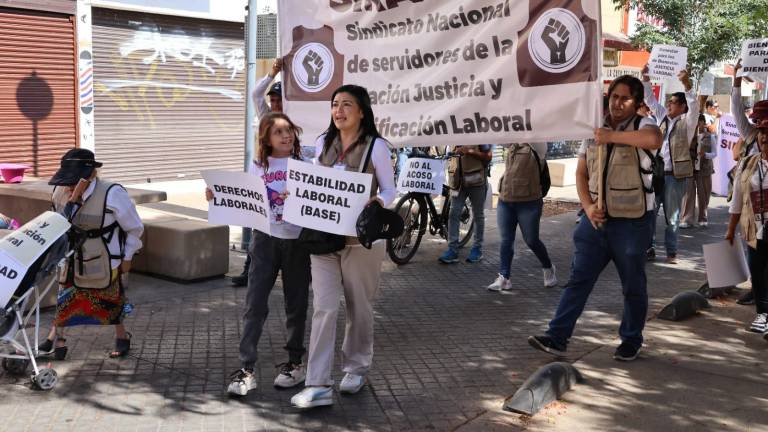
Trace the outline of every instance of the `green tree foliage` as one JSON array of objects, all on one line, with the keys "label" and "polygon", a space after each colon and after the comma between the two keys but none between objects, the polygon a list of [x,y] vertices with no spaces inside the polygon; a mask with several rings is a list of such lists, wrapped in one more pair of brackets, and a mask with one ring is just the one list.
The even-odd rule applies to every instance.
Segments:
[{"label": "green tree foliage", "polygon": [[739,57],[742,41],[747,39],[768,37],[768,0],[612,0],[618,9],[623,8],[640,6],[646,15],[663,20],[665,24],[664,29],[658,29],[650,25],[644,24],[639,25],[636,33],[631,39],[634,46],[649,50],[656,44],[667,44],[687,47],[690,70],[693,77],[699,79],[704,71],[717,62]]}]

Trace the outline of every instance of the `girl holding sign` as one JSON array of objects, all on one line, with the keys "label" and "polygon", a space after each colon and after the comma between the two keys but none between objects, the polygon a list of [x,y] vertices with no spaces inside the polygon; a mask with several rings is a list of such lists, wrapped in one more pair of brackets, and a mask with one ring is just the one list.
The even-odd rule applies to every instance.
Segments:
[{"label": "girl holding sign", "polygon": [[[309,256],[296,242],[302,228],[283,221],[283,205],[286,194],[287,166],[289,159],[302,159],[299,135],[301,131],[285,114],[273,112],[265,115],[260,122],[258,135],[259,145],[257,157],[247,172],[265,181],[270,207],[270,235],[254,230],[249,253],[251,260],[247,282],[246,306],[243,321],[243,329],[239,348],[242,367],[231,375],[228,393],[235,395],[245,395],[257,386],[257,378],[254,369],[257,358],[257,347],[268,313],[268,298],[280,271],[282,275],[285,304],[286,326],[288,338],[285,348],[289,354],[289,360],[282,367],[274,381],[274,386],[284,388],[294,387],[305,380],[305,369],[302,363],[302,358],[305,352],[304,339],[310,276]],[[213,200],[213,192],[206,188],[206,199]]]},{"label": "girl holding sign", "polygon": [[762,333],[768,341],[768,152],[768,119],[763,119],[754,127],[757,131],[757,142],[760,152],[746,157],[740,165],[734,179],[733,198],[730,205],[730,217],[726,239],[733,244],[736,226],[740,224],[742,236],[748,245],[749,265],[752,282],[752,291],[754,296],[757,315],[750,327],[751,331]]},{"label": "girl holding sign", "polygon": [[[355,394],[362,388],[373,357],[373,302],[378,290],[381,263],[385,255],[385,242],[375,242],[370,250],[362,247],[356,238],[348,237],[346,247],[338,252],[311,256],[311,262],[314,298],[311,337],[308,358],[306,388],[291,399],[293,405],[302,409],[333,404],[331,370],[334,360],[337,318],[342,294],[345,299],[347,324],[342,349],[342,369],[346,373],[339,386],[341,393]],[[365,88],[354,85],[343,85],[332,94],[331,121],[325,133],[316,141],[317,164],[349,171],[359,171],[373,174],[371,201],[377,200],[384,208],[393,201],[396,191],[388,143],[381,137],[376,128],[369,95]]]}]

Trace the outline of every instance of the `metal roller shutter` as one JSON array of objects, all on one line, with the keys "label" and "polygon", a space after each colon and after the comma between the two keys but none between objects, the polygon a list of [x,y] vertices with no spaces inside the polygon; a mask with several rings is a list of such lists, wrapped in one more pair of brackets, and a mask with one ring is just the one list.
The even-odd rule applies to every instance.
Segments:
[{"label": "metal roller shutter", "polygon": [[22,163],[32,167],[32,174],[41,177],[51,176],[58,167],[61,155],[67,150],[76,146],[76,84],[74,27],[70,16],[65,15],[0,8],[0,57],[2,64],[0,71],[0,118],[2,122],[0,129],[0,162]]},{"label": "metal roller shutter", "polygon": [[245,74],[244,69],[244,32],[242,24],[203,20],[103,9],[93,9],[93,47],[95,103],[95,134],[97,158],[104,163],[103,176],[120,182],[138,182],[198,178],[200,169],[242,169],[244,153]]}]

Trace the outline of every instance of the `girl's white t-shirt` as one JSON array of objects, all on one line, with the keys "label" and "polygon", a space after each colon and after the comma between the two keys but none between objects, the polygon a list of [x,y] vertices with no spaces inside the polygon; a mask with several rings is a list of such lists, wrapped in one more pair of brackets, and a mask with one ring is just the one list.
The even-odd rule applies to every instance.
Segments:
[{"label": "girl's white t-shirt", "polygon": [[283,220],[283,215],[284,199],[280,196],[286,191],[287,177],[287,166],[289,157],[281,158],[268,157],[268,167],[266,170],[254,161],[250,167],[248,173],[256,176],[262,179],[265,183],[270,210],[270,230],[272,236],[283,239],[297,239],[302,227],[287,222]]}]

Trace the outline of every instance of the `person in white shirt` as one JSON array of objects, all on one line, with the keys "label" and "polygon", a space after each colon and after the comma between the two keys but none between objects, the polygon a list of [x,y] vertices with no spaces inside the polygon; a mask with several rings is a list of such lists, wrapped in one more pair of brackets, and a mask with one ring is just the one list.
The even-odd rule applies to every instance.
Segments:
[{"label": "person in white shirt", "polygon": [[[689,180],[683,202],[680,228],[684,229],[695,226],[708,227],[708,209],[712,188],[712,175],[714,171],[713,159],[717,156],[717,135],[710,132],[710,128],[715,119],[711,116],[700,113],[696,141],[696,155],[693,178]],[[696,203],[698,199],[698,213],[696,209]]]},{"label": "person in white shirt", "polygon": [[738,170],[734,179],[734,189],[729,211],[730,216],[726,238],[733,245],[737,224],[741,228],[740,232],[743,239],[748,245],[749,268],[751,273],[752,289],[757,315],[750,327],[750,331],[762,333],[764,338],[768,341],[768,151],[768,119],[763,119],[755,127],[757,131],[757,143],[760,153],[746,156]]},{"label": "person in white shirt", "polygon": [[[331,374],[334,360],[337,320],[341,297],[345,297],[346,323],[342,352],[342,370],[346,373],[339,386],[340,392],[350,394],[360,392],[372,363],[374,323],[373,302],[378,292],[381,264],[385,255],[385,241],[375,241],[370,249],[364,248],[355,237],[347,237],[346,246],[336,252],[311,256],[313,303],[312,327],[307,366],[306,388],[291,398],[291,403],[298,408],[309,408],[333,404],[332,386],[334,381]],[[356,85],[344,85],[335,90],[331,99],[331,122],[325,133],[316,141],[316,164],[341,170],[364,172],[372,175],[371,202],[376,201],[385,208],[394,200],[396,193],[390,147],[377,131],[368,90]]]},{"label": "person in white shirt", "polygon": [[125,313],[130,310],[125,294],[125,279],[131,268],[132,256],[143,246],[140,238],[143,232],[143,224],[127,192],[121,185],[112,183],[97,176],[97,169],[103,165],[96,161],[92,152],[85,149],[71,149],[62,158],[60,168],[48,183],[55,186],[52,199],[54,209],[66,217],[73,225],[68,234],[70,245],[74,250],[59,278],[60,287],[54,324],[46,340],[39,347],[41,352],[54,355],[56,359],[63,360],[68,352],[63,331],[65,327],[81,325],[114,325],[116,334],[115,350],[108,355],[113,358],[126,356],[130,348],[131,336],[123,324]]},{"label": "person in white shirt", "polygon": [[[254,371],[257,358],[257,348],[268,313],[268,299],[279,272],[282,276],[285,307],[287,342],[285,348],[289,356],[288,362],[284,363],[274,382],[274,387],[289,388],[302,383],[306,377],[302,359],[305,352],[304,339],[310,277],[310,264],[309,255],[297,242],[302,227],[291,224],[283,219],[288,173],[287,166],[290,159],[301,160],[300,130],[286,114],[273,112],[265,114],[259,125],[257,157],[250,166],[249,173],[265,183],[270,209],[270,235],[254,229],[249,251],[251,259],[247,281],[248,289],[239,348],[241,368],[231,374],[228,390],[230,394],[243,396],[256,387],[258,378]],[[214,193],[206,188],[206,199],[214,199]]]},{"label": "person in white shirt", "polygon": [[[686,160],[678,162],[678,158],[684,157],[685,153],[682,149],[671,147],[689,146],[697,132],[697,127],[700,108],[687,71],[682,71],[678,74],[678,78],[685,88],[685,93],[680,92],[670,95],[664,107],[660,104],[652,92],[647,64],[643,71],[643,82],[645,90],[645,102],[653,111],[661,129],[663,136],[662,147],[660,151],[664,162],[664,171],[663,204],[667,225],[665,232],[666,263],[673,264],[677,262],[678,229],[680,220],[682,200],[686,190],[688,178],[692,177],[693,172],[692,161],[689,153]],[[654,256],[655,230],[647,255]],[[690,174],[681,174],[686,167]]]}]

